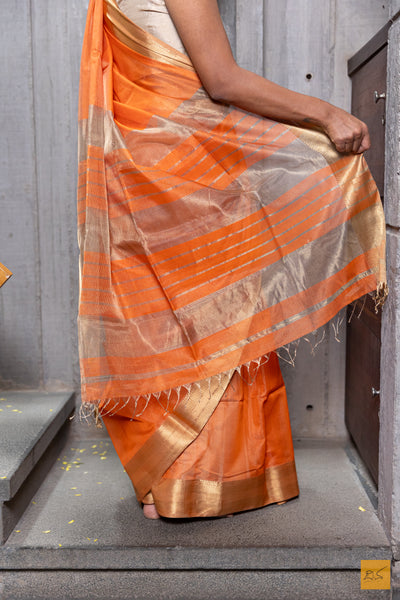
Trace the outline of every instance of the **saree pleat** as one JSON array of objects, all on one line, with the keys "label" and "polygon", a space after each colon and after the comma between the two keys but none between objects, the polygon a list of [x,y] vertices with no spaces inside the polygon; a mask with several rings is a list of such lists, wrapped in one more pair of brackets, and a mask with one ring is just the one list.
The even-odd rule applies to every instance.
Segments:
[{"label": "saree pleat", "polygon": [[[267,362],[258,367],[234,373],[227,386],[225,381],[219,388],[207,395],[200,388],[190,397],[189,404],[206,406],[205,411],[214,408],[207,421],[183,399],[179,405],[180,413],[176,410],[167,416],[160,405],[153,406],[141,416],[130,418],[121,414],[102,417],[127,473],[131,478],[138,499],[146,503],[155,503],[159,513],[166,517],[178,518],[218,516],[251,509],[298,496],[298,487],[285,388],[276,354],[271,353]],[[208,402],[203,402],[206,395]]]},{"label": "saree pleat", "polygon": [[[283,383],[276,402],[273,381],[282,381],[274,351],[321,327],[342,308],[365,293],[376,292],[378,305],[386,295],[384,218],[378,192],[362,155],[340,155],[322,132],[278,123],[211,100],[203,88],[188,57],[135,25],[118,8],[115,0],[90,0],[82,57],[79,118],[78,236],[80,248],[80,279],[79,340],[83,404],[98,407],[141,501],[154,501],[165,516],[203,516],[243,510],[294,496],[298,491]],[[257,407],[260,423],[254,439],[265,439],[256,452],[258,459],[230,472],[236,455],[250,456],[256,449],[245,441],[253,436],[249,427],[235,431],[236,446],[226,438],[215,480],[213,468],[197,461],[206,438],[211,457],[218,456],[219,433],[240,419],[248,425]],[[270,458],[286,446],[289,453],[275,462]],[[271,407],[280,405],[279,416],[276,423]]]}]

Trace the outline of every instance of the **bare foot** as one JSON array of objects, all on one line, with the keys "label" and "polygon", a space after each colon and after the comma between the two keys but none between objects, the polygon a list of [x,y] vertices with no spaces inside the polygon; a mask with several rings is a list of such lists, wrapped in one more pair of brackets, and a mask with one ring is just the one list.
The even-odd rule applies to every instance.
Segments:
[{"label": "bare foot", "polygon": [[160,516],[155,506],[155,504],[144,504],[143,507],[143,513],[145,517],[145,518],[155,520],[160,518]]}]

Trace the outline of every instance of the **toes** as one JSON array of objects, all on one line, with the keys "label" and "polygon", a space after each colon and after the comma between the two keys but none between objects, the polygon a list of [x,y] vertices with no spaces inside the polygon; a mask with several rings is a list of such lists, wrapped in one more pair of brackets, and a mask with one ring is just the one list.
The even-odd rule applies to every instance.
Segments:
[{"label": "toes", "polygon": [[145,517],[145,518],[155,520],[160,518],[160,516],[154,504],[144,504],[143,507],[143,513]]}]

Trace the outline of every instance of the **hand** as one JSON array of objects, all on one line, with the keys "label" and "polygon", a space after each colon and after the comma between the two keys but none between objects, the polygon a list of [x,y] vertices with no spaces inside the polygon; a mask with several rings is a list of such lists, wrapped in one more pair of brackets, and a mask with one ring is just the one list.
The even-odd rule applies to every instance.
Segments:
[{"label": "hand", "polygon": [[360,154],[369,149],[371,144],[367,125],[352,115],[337,107],[331,106],[327,119],[323,125],[323,128],[339,152],[344,153],[349,153]]}]

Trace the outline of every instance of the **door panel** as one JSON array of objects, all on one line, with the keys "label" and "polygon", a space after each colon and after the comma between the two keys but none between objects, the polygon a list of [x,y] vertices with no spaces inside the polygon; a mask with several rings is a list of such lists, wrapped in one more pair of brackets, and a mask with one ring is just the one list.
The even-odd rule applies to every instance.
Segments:
[{"label": "door panel", "polygon": [[[381,320],[380,313],[375,313],[374,301],[369,295],[356,302],[356,306],[347,308],[350,321],[347,326],[345,420],[349,432],[360,454],[368,468],[374,480],[378,485],[379,435],[379,408],[381,328]],[[387,37],[388,27],[385,27],[349,61],[349,73],[352,79],[352,113],[366,122],[369,128],[372,142],[371,149],[364,154],[383,198],[384,192],[385,98],[375,98],[386,92]]]}]

